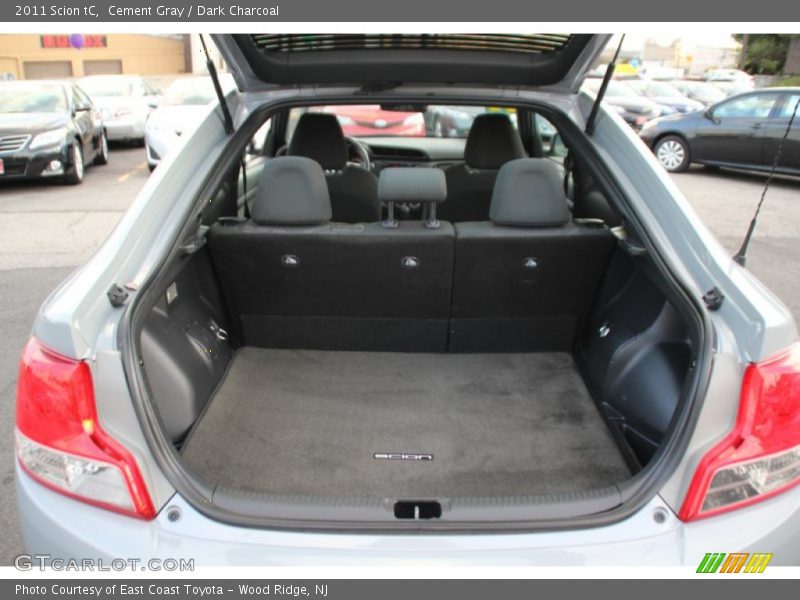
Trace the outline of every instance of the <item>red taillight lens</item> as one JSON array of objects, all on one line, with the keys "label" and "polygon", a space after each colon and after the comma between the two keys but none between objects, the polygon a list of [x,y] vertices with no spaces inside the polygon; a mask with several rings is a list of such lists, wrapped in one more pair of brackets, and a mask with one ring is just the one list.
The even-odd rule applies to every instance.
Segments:
[{"label": "red taillight lens", "polygon": [[155,511],[135,460],[123,446],[104,432],[98,423],[91,374],[85,362],[62,357],[44,347],[33,337],[24,349],[19,370],[16,416],[17,430],[17,456],[22,468],[36,480],[59,492],[101,507],[147,519],[154,518]]},{"label": "red taillight lens", "polygon": [[769,360],[748,366],[743,379],[738,417],[732,432],[705,455],[699,464],[679,515],[684,522],[746,506],[786,490],[800,482],[800,343],[795,343],[787,351]]}]

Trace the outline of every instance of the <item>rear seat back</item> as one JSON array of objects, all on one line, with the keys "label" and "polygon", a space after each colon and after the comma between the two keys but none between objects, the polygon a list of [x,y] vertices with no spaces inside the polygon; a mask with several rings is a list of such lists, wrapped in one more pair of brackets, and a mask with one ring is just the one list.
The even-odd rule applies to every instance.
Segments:
[{"label": "rear seat back", "polygon": [[[230,314],[245,345],[282,348],[421,352],[570,351],[579,327],[586,318],[614,246],[614,239],[607,228],[572,223],[558,168],[547,159],[521,159],[508,162],[499,172],[490,209],[490,221],[452,224],[436,220],[432,204],[425,223],[408,221],[354,224],[333,223],[324,173],[316,162],[299,156],[270,159],[261,174],[250,221],[222,220],[209,229],[209,247]],[[386,201],[406,201],[417,198],[438,204],[446,194],[440,171],[407,169],[387,172],[381,186]]]},{"label": "rear seat back", "polygon": [[561,176],[555,164],[546,159],[518,159],[505,164],[499,172],[491,202],[489,222],[457,223],[452,315],[449,348],[453,351],[568,351],[572,349],[577,328],[587,315],[614,245],[614,239],[607,228],[573,223],[562,186]]},{"label": "rear seat back", "polygon": [[445,169],[448,195],[447,202],[441,207],[440,218],[454,222],[482,221],[488,218],[490,201],[498,172],[502,165],[511,160],[524,157],[525,151],[519,134],[506,113],[486,113],[477,116],[474,120],[465,143],[464,162]]},{"label": "rear seat back", "polygon": [[443,222],[435,230],[417,222],[401,222],[391,230],[378,223],[354,224],[332,223],[330,203],[322,169],[315,161],[300,157],[283,157],[270,160],[261,174],[251,220],[216,223],[209,231],[208,243],[227,304],[233,318],[239,317],[242,341],[245,345],[285,348],[438,352],[446,350],[451,297],[454,233],[452,225]]}]

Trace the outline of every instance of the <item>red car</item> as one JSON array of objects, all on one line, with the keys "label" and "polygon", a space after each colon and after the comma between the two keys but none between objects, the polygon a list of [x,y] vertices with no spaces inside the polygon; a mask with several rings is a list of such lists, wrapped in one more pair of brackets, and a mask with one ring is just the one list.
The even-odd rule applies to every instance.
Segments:
[{"label": "red car", "polygon": [[347,106],[332,106],[324,108],[325,112],[336,114],[345,135],[358,137],[373,136],[425,137],[426,132],[423,114],[419,112],[407,112],[384,110],[378,105],[349,105]]}]

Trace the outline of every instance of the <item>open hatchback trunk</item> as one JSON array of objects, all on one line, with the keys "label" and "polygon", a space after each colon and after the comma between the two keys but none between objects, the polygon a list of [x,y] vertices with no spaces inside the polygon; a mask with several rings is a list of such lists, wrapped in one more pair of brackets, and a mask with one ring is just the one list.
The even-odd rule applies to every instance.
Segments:
[{"label": "open hatchback trunk", "polygon": [[550,510],[599,512],[621,504],[624,490],[667,440],[692,363],[693,345],[690,329],[663,292],[646,255],[631,253],[605,224],[570,222],[555,228],[503,227],[488,223],[445,223],[428,230],[422,222],[402,221],[391,230],[380,224],[260,225],[251,219],[229,218],[210,225],[207,244],[171,266],[142,321],[139,343],[150,398],[165,437],[171,441],[181,466],[217,505],[263,512],[273,502],[291,506],[368,506],[383,507],[369,519],[392,518],[393,507],[416,502],[434,502],[436,515],[447,518],[448,510],[551,505]]},{"label": "open hatchback trunk", "polygon": [[[482,220],[436,219],[435,207],[447,208],[450,166],[432,162],[382,170],[379,181],[382,214],[372,221],[338,222],[331,217],[330,181],[336,174],[301,156],[265,155],[257,177],[240,173],[246,134],[221,165],[200,215],[200,227],[186,224],[187,236],[136,301],[132,324],[144,394],[144,411],[162,441],[159,450],[175,488],[202,510],[240,522],[298,526],[393,527],[407,519],[456,524],[526,523],[600,515],[624,505],[647,483],[681,429],[701,334],[694,310],[625,211],[609,176],[582,148],[587,139],[566,116],[539,105],[519,103],[513,110],[522,134],[525,118],[546,115],[572,150],[574,162],[567,199],[562,168],[546,157],[513,159],[492,175],[491,210]],[[356,85],[379,77],[400,81],[414,64],[417,81],[430,80],[446,64],[480,56],[484,63],[447,71],[472,83],[499,84],[501,79],[559,87],[570,94],[605,42],[596,36],[566,36],[553,41],[555,49],[532,49],[543,40],[523,37],[514,52],[495,47],[509,36],[489,36],[490,50],[456,49],[461,41],[438,35],[435,49],[400,50],[384,39],[385,50],[369,55],[370,36],[336,36],[304,45],[290,36],[219,36],[217,41],[235,71],[240,88],[252,91],[272,83],[292,84],[330,80],[329,60],[351,53],[336,76],[366,74]],[[253,113],[241,127],[253,132],[272,117],[271,136],[278,135],[287,104]],[[404,203],[411,207],[399,221],[389,208]],[[392,100],[386,90],[376,92],[375,103]],[[366,88],[361,88],[353,102],[365,103]],[[375,62],[364,71],[353,67],[360,62]],[[508,72],[493,70],[503,58]]]}]

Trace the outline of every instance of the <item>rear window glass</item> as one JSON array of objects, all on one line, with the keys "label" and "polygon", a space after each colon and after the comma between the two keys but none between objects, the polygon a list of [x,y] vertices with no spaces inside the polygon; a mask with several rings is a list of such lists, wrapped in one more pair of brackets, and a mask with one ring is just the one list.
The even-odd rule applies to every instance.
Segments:
[{"label": "rear window glass", "polygon": [[7,113],[54,113],[66,111],[67,101],[62,86],[56,84],[14,83],[0,86],[0,114]]},{"label": "rear window glass", "polygon": [[107,78],[85,78],[80,81],[80,85],[83,90],[91,96],[98,97],[125,97],[132,96],[134,92],[133,80],[109,77]]},{"label": "rear window glass", "polygon": [[[605,93],[605,97],[636,97],[642,95],[632,87],[626,83],[612,80],[609,83]],[[601,86],[602,82],[600,79],[588,79],[584,84],[584,89],[593,94],[597,94]]]},{"label": "rear window glass", "polygon": [[717,117],[742,118],[764,118],[768,117],[777,99],[777,95],[773,94],[755,94],[729,101],[720,105],[715,109],[714,114]]},{"label": "rear window glass", "polygon": [[551,53],[561,50],[570,40],[572,36],[568,34],[344,34],[253,34],[252,39],[257,48],[269,52],[311,52],[343,50],[378,49],[420,49],[497,51],[533,54]]},{"label": "rear window glass", "polygon": [[676,88],[668,83],[660,82],[632,82],[629,85],[639,92],[647,96],[673,98],[682,98],[683,94]]},{"label": "rear window glass", "polygon": [[215,92],[212,81],[209,77],[193,77],[191,78],[179,79],[172,83],[167,90],[162,104],[167,106],[190,105],[204,105],[216,100]]},{"label": "rear window glass", "polygon": [[287,141],[290,140],[298,119],[305,112],[322,112],[336,115],[345,136],[358,137],[417,137],[466,138],[474,120],[478,115],[489,112],[507,113],[513,125],[517,125],[517,117],[515,109],[502,107],[470,106],[430,105],[419,111],[386,109],[378,105],[337,105],[305,108],[296,108],[291,110],[287,130]]},{"label": "rear window glass", "polygon": [[790,118],[794,113],[795,119],[800,119],[800,107],[798,107],[798,102],[800,102],[800,94],[793,94],[786,98],[777,116],[780,118]]}]

